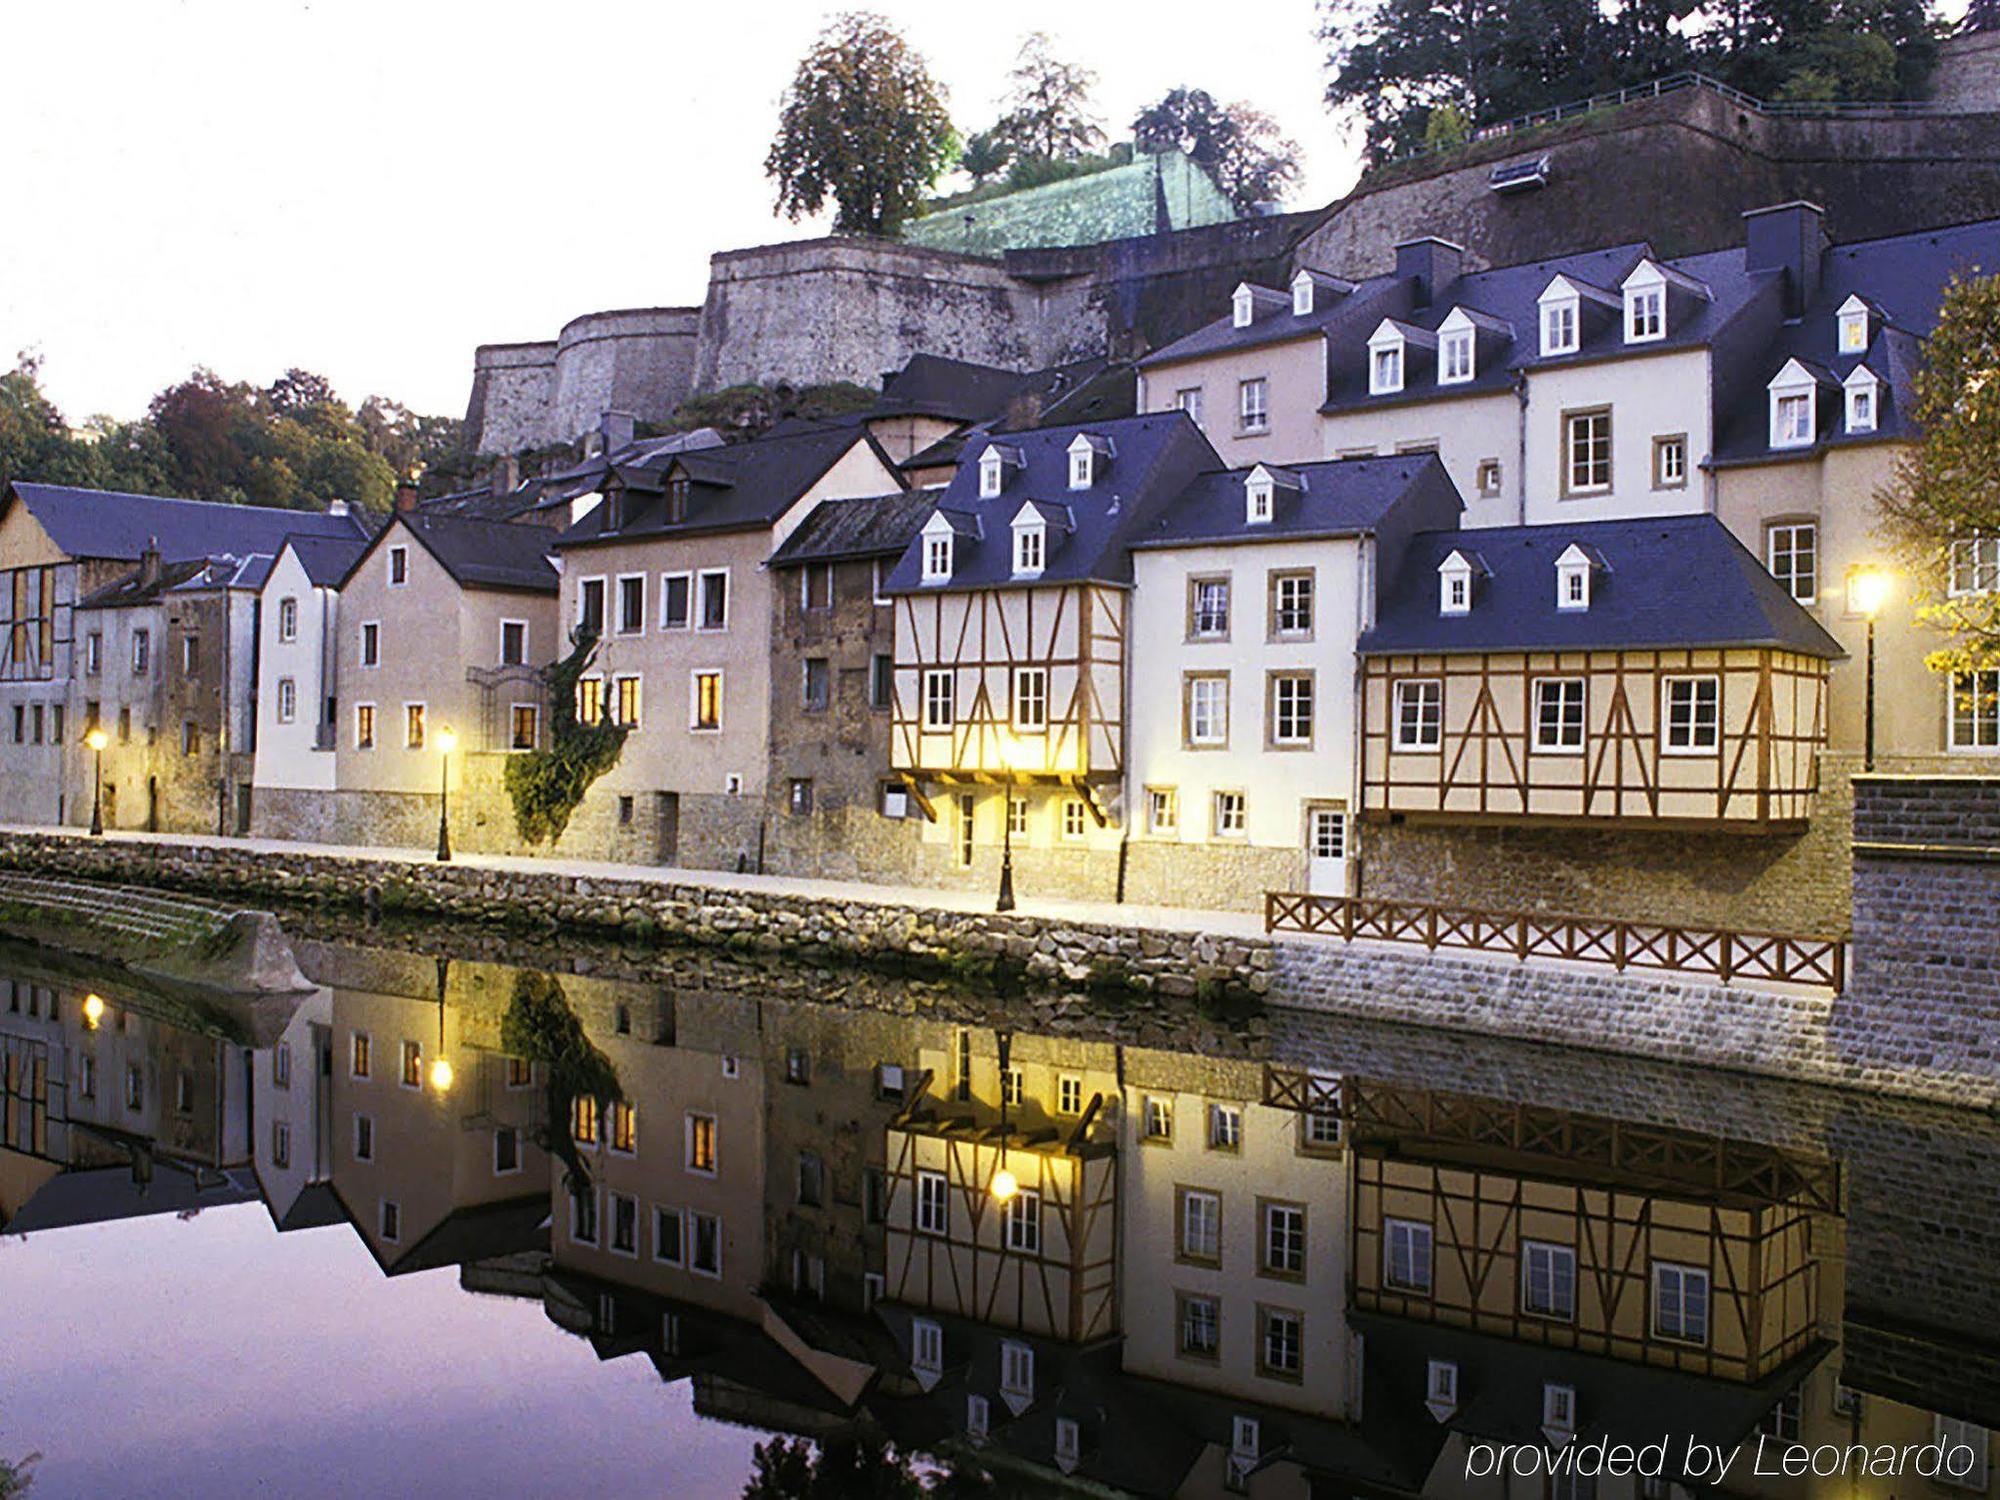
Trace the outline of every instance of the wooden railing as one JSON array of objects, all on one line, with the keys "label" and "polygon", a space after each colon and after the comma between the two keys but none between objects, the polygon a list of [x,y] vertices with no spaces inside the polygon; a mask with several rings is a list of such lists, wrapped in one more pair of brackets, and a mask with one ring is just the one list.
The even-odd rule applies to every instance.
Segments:
[{"label": "wooden railing", "polygon": [[1266,894],[1265,929],[1272,933],[1298,933],[1462,949],[1524,959],[1535,957],[1604,964],[1618,970],[1639,969],[1714,976],[1724,982],[1761,979],[1843,991],[1846,974],[1846,943],[1840,939],[1551,914],[1507,913],[1392,899],[1352,898],[1273,892]]}]

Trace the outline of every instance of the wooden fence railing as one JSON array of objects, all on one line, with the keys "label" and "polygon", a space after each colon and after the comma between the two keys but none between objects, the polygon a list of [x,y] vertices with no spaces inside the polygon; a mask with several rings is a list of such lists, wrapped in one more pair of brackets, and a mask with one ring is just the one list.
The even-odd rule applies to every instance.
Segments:
[{"label": "wooden fence railing", "polygon": [[1846,943],[1840,939],[1563,915],[1498,912],[1393,899],[1355,898],[1272,892],[1266,895],[1265,930],[1272,933],[1288,932],[1416,944],[1508,955],[1518,959],[1541,957],[1604,964],[1621,971],[1628,968],[1713,976],[1723,981],[1762,979],[1843,991],[1846,977]]}]

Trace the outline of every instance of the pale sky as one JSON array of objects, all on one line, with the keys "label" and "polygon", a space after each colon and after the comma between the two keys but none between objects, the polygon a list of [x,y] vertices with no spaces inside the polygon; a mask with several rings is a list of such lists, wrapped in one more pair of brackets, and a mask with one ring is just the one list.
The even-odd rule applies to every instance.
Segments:
[{"label": "pale sky", "polygon": [[[291,364],[323,372],[351,402],[378,391],[428,413],[463,415],[476,343],[552,338],[569,317],[604,308],[699,303],[710,252],[811,234],[774,216],[762,166],[783,85],[824,19],[842,7],[792,0],[723,4],[682,0],[482,0],[6,0],[0,24],[7,107],[0,206],[0,370],[23,348],[40,351],[46,387],[73,424],[97,413],[136,417],[154,392],[204,363],[228,378],[267,382]],[[1024,1],[994,8],[878,0],[949,88],[954,119],[966,131],[990,124],[1021,34],[1043,28],[1066,56],[1097,71],[1099,109],[1114,140],[1139,108],[1178,83],[1256,104],[1301,145],[1306,176],[1289,207],[1317,206],[1349,187],[1359,167],[1354,139],[1324,111],[1314,0],[1261,0],[1248,10]]]}]

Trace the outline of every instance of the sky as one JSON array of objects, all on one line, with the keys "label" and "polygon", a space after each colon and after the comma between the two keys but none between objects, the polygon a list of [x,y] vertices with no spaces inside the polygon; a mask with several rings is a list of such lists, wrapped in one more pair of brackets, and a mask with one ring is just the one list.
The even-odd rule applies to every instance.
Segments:
[{"label": "sky", "polygon": [[[824,227],[777,219],[762,166],[784,83],[835,6],[779,0],[749,6],[670,0],[35,0],[0,8],[0,54],[9,58],[6,169],[0,176],[0,370],[22,349],[40,354],[44,386],[73,425],[95,414],[137,417],[152,394],[200,365],[263,384],[294,364],[324,373],[350,402],[378,392],[426,413],[463,415],[476,344],[551,338],[571,316],[609,308],[700,303],[712,251],[804,236]],[[1065,56],[1098,72],[1097,104],[1115,140],[1139,108],[1181,83],[1262,108],[1301,146],[1305,176],[1291,207],[1329,202],[1358,175],[1357,140],[1324,111],[1315,0],[1259,0],[1253,10],[1016,0],[1000,27],[991,8],[869,0],[901,27],[948,89],[955,121],[967,132],[992,123],[1021,35],[1045,29]]]}]

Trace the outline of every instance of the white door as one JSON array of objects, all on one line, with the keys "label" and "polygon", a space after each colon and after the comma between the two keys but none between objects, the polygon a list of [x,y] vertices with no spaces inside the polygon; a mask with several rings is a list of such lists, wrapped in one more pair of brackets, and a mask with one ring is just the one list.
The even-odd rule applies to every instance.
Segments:
[{"label": "white door", "polygon": [[1306,839],[1308,862],[1308,889],[1311,894],[1341,896],[1348,893],[1347,878],[1348,830],[1346,813],[1342,808],[1315,803],[1307,808]]}]

